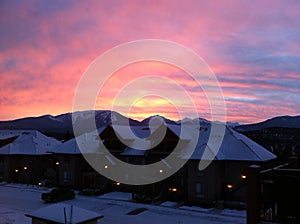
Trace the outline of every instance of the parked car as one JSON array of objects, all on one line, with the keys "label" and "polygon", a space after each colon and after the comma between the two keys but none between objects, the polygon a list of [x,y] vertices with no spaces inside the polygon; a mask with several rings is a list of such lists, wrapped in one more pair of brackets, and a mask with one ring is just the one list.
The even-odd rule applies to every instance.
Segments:
[{"label": "parked car", "polygon": [[70,199],[74,199],[75,197],[75,192],[72,190],[61,188],[55,188],[51,190],[52,191],[42,193],[40,198],[46,202],[55,202],[62,201]]}]

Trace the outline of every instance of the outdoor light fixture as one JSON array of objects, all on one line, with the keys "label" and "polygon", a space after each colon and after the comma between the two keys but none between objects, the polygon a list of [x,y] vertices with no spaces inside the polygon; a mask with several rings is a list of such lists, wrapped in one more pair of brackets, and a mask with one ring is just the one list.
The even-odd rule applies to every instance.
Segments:
[{"label": "outdoor light fixture", "polygon": [[59,165],[60,163],[58,161],[54,164]]},{"label": "outdoor light fixture", "polygon": [[242,179],[246,179],[246,175],[244,174],[242,174],[241,177]]},{"label": "outdoor light fixture", "polygon": [[37,184],[40,186],[43,184],[40,182]]},{"label": "outdoor light fixture", "polygon": [[163,173],[163,170],[161,169],[158,171],[161,173]]},{"label": "outdoor light fixture", "polygon": [[24,166],[24,170],[27,170],[29,168],[26,166]]},{"label": "outdoor light fixture", "polygon": [[230,189],[234,188],[233,187],[233,185],[231,184],[227,184],[227,188]]},{"label": "outdoor light fixture", "polygon": [[106,169],[109,167],[106,165],[103,167]]},{"label": "outdoor light fixture", "polygon": [[122,184],[119,182],[114,183],[118,186],[120,186]]},{"label": "outdoor light fixture", "polygon": [[177,188],[169,188],[169,191],[173,192],[177,192]]},{"label": "outdoor light fixture", "polygon": [[17,169],[15,169],[15,172],[18,173],[20,171]]}]

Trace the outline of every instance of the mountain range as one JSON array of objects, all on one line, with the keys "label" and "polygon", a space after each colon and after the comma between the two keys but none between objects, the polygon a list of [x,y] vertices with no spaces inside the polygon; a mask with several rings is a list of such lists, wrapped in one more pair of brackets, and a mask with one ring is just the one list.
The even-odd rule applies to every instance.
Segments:
[{"label": "mountain range", "polygon": [[[73,133],[72,118],[72,113],[66,113],[55,116],[49,115],[45,115],[37,117],[27,117],[19,119],[7,121],[0,121],[0,130],[8,129],[21,130],[29,129],[32,130],[38,130],[44,133],[55,133],[64,134],[68,132],[72,134]],[[124,116],[119,113],[114,111],[104,110],[95,110],[95,118],[96,126],[99,127],[105,125],[115,124],[124,125],[128,123],[129,118],[129,125],[148,125],[151,120],[156,117],[162,118],[166,123],[173,124],[192,122],[206,123],[211,121],[200,118],[191,119],[187,118],[179,121],[174,121],[166,118],[159,115],[152,116],[147,118],[142,121],[138,121]],[[231,127],[240,132],[246,132],[276,127],[291,128],[300,128],[300,116],[282,116],[278,117],[275,117],[262,122],[252,124],[242,125],[238,123],[234,122],[228,122],[227,125]],[[84,111],[80,112],[74,112],[76,116],[76,122],[84,123],[88,116],[91,116],[91,111]]]},{"label": "mountain range", "polygon": [[[227,126],[245,135],[270,151],[277,155],[280,162],[286,162],[291,155],[300,155],[300,116],[279,116],[257,123],[243,125],[233,122],[227,122]],[[74,138],[72,122],[72,117],[73,113],[66,113],[55,116],[49,115],[45,115],[37,117],[29,117],[8,121],[0,121],[0,130],[37,130],[50,137],[53,137],[61,141],[65,141]],[[151,116],[141,121],[128,118],[116,112],[107,110],[98,110],[96,111],[90,111],[74,112],[75,122],[84,128],[82,132],[92,131],[90,126],[86,122],[91,116],[95,116],[95,121],[97,128],[112,124],[124,125],[129,124],[133,126],[142,125],[147,125],[156,119],[163,119],[165,123],[172,124],[186,124],[198,122],[202,125],[211,122],[202,118],[189,119],[191,118],[184,118],[183,120],[175,121],[171,120],[159,115]]]},{"label": "mountain range", "polygon": [[271,128],[300,128],[300,116],[278,116],[280,117],[275,117],[258,123],[243,125],[239,125],[234,127],[234,129],[240,132],[243,132],[256,131]]}]

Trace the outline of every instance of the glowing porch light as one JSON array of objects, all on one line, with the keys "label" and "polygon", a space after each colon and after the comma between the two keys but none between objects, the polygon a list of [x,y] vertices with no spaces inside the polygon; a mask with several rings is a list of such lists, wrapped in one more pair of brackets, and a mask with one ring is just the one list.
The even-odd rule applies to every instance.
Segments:
[{"label": "glowing porch light", "polygon": [[231,184],[227,184],[227,188],[230,189],[234,188],[233,187],[233,185]]},{"label": "glowing porch light", "polygon": [[118,186],[120,186],[122,184],[119,182],[114,183]]},{"label": "glowing porch light", "polygon": [[55,164],[58,166],[60,163],[57,161]]},{"label": "glowing porch light", "polygon": [[20,171],[17,169],[15,169],[15,173],[18,173]]},{"label": "glowing porch light", "polygon": [[169,191],[173,192],[177,192],[177,188],[169,188]]},{"label": "glowing porch light", "polygon": [[161,169],[158,171],[161,173],[163,173],[163,170]]},{"label": "glowing porch light", "polygon": [[242,179],[246,179],[246,175],[242,174],[241,177]]},{"label": "glowing porch light", "polygon": [[106,169],[109,167],[106,165],[103,167]]},{"label": "glowing porch light", "polygon": [[26,166],[25,165],[23,169],[26,170],[29,168]]}]

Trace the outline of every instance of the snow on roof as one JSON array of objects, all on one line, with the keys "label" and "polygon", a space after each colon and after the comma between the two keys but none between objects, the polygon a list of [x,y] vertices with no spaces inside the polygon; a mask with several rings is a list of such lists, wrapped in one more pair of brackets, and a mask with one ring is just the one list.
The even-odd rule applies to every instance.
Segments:
[{"label": "snow on roof", "polygon": [[178,137],[182,140],[191,140],[192,136],[190,132],[191,129],[190,128],[189,129],[190,125],[186,125],[182,124],[184,125],[167,124],[167,128],[169,128],[169,130],[170,130]]},{"label": "snow on roof", "polygon": [[103,216],[95,212],[94,212],[67,204],[59,203],[57,203],[46,207],[44,207],[35,211],[30,214],[26,214],[26,216],[33,218],[50,221],[58,223],[65,223],[65,219],[64,210],[65,210],[67,223],[77,224],[84,223],[102,218],[103,218]]},{"label": "snow on roof", "polygon": [[[191,155],[191,159],[197,160],[204,159],[227,160],[250,161],[268,161],[276,158],[276,156],[261,146],[245,136],[235,131],[228,127],[225,128],[225,132],[224,139],[218,151],[216,147],[217,143],[220,142],[222,136],[217,133],[210,136],[212,125],[211,123],[201,124],[200,128],[196,126],[191,126],[182,132],[181,125],[167,124],[167,127],[182,140],[184,140],[186,148],[195,148],[195,149],[192,155],[190,150],[183,151],[179,156],[184,159],[187,159]],[[122,155],[127,156],[131,155],[136,156],[144,156],[148,149],[152,148],[150,134],[155,132],[155,126],[151,131],[148,126],[132,126],[129,132],[127,126],[116,125],[114,127],[117,135],[126,140],[129,144],[122,154]],[[82,148],[87,149],[86,153],[95,153],[99,151],[99,147],[103,146],[102,140],[98,137],[101,132],[105,130],[106,126],[94,133],[87,133],[77,137],[77,141],[72,139],[55,148],[51,152],[59,154],[80,154]],[[215,123],[214,126],[215,128],[219,126],[224,128],[224,124]],[[196,144],[196,148],[192,145],[195,145],[195,136],[199,134],[199,138]],[[81,146],[79,150],[78,144]]]},{"label": "snow on roof", "polygon": [[[147,152],[153,148],[153,141],[157,136],[156,137],[157,131],[162,127],[158,125],[159,126],[153,126],[152,128],[152,132],[150,135],[149,127],[147,130],[146,126],[138,127],[140,128],[136,127],[135,130],[139,132],[137,133],[141,136],[145,136],[146,137],[142,140],[138,139],[134,139],[123,152],[122,155],[138,156],[142,156],[146,154]],[[187,147],[189,142],[193,143],[192,139],[194,134],[191,132],[196,130],[192,128],[189,126],[184,127],[186,128],[182,128],[182,125],[168,124],[162,124],[160,125],[165,125],[165,127],[177,136],[180,140],[185,142]],[[146,130],[144,134],[143,133],[144,130]]]},{"label": "snow on roof", "polygon": [[19,155],[42,155],[47,154],[47,151],[61,144],[62,143],[55,139],[54,138],[48,137],[38,131],[34,130],[1,130],[0,133],[0,140],[6,141],[4,140],[15,137],[17,137],[12,141],[5,145],[0,148],[0,154]]},{"label": "snow on roof", "polygon": [[61,154],[72,154],[91,153],[95,153],[99,152],[99,147],[103,146],[101,139],[100,140],[99,135],[105,128],[104,126],[96,131],[82,134],[76,138],[73,138],[56,147],[49,151],[50,153]]},{"label": "snow on roof", "polygon": [[[126,144],[127,146],[124,151],[121,155],[134,155],[141,156],[145,155],[146,151],[151,148],[151,141],[147,139],[150,136],[151,132],[150,127],[142,125],[144,126],[132,126],[130,127],[131,131],[128,132],[128,127],[124,127],[119,126],[115,129],[119,135],[119,131],[121,131],[125,134],[127,131],[127,137],[125,137],[126,135],[123,134],[122,138],[125,139],[127,138],[127,140],[129,139],[132,141],[127,141]],[[153,127],[154,131],[157,127]]]},{"label": "snow on roof", "polygon": [[[216,160],[227,160],[250,161],[268,161],[276,158],[276,156],[263,147],[258,144],[247,137],[227,127],[226,128],[224,138],[222,143],[218,151],[214,148],[214,140],[217,141],[220,136],[212,136],[212,141],[208,144],[208,140],[211,128],[211,125],[203,125],[201,130],[207,130],[205,131],[200,131],[200,135],[197,146],[191,158],[197,160],[204,159],[202,160],[213,158]],[[180,155],[184,158],[186,156]]]}]

